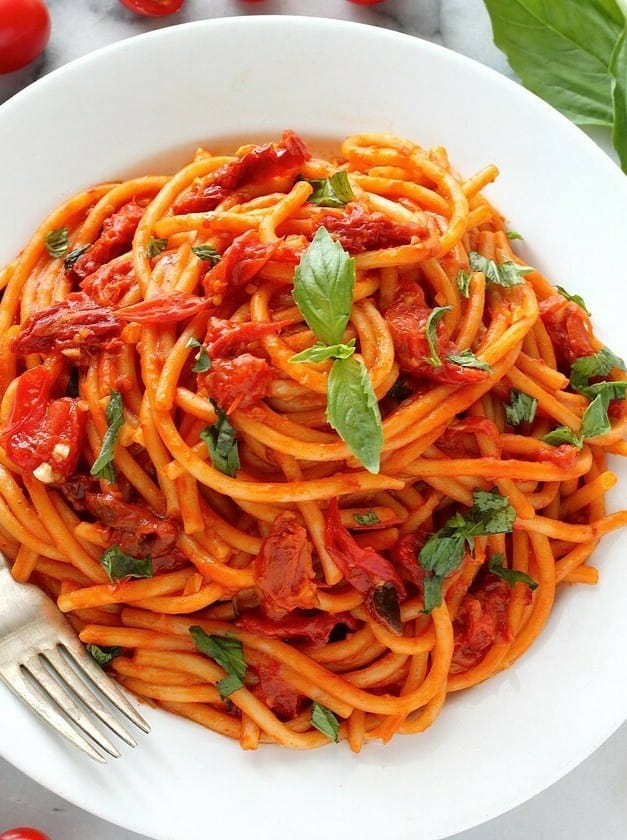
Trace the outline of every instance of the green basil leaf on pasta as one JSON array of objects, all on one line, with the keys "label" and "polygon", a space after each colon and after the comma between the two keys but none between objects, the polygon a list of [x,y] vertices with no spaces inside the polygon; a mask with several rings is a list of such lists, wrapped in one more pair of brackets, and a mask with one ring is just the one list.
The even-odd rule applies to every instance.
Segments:
[{"label": "green basil leaf on pasta", "polygon": [[346,171],[340,170],[327,178],[321,179],[306,179],[313,187],[313,192],[308,199],[308,203],[314,204],[318,206],[329,207],[342,207],[354,199],[354,195]]},{"label": "green basil leaf on pasta", "polygon": [[149,556],[142,558],[137,558],[127,554],[118,547],[114,545],[107,549],[102,556],[100,562],[112,582],[117,582],[129,578],[151,578],[153,574],[152,558]]},{"label": "green basil leaf on pasta", "polygon": [[168,239],[151,237],[146,248],[146,255],[149,259],[157,256],[164,251],[168,243]]},{"label": "green basil leaf on pasta", "polygon": [[247,665],[244,658],[242,643],[232,635],[221,636],[208,634],[199,626],[195,625],[188,628],[197,649],[208,657],[212,659],[227,672],[227,676],[215,684],[223,700],[235,691],[243,687],[247,669]]},{"label": "green basil leaf on pasta", "polygon": [[576,294],[570,294],[562,287],[557,284],[556,288],[560,295],[564,297],[567,300],[576,303],[589,317],[591,314],[583,299],[580,295]]},{"label": "green basil leaf on pasta", "polygon": [[116,391],[111,391],[109,400],[106,407],[107,429],[103,437],[99,453],[90,470],[90,475],[114,484],[116,480],[116,473],[114,463],[115,446],[119,437],[119,433],[125,421],[122,395]]},{"label": "green basil leaf on pasta", "polygon": [[488,284],[498,285],[507,288],[523,283],[523,276],[534,271],[532,267],[519,265],[511,261],[505,261],[499,264],[494,261],[487,258],[475,251],[469,251],[469,257],[470,267],[472,271],[482,271]]},{"label": "green basil leaf on pasta", "polygon": [[305,362],[318,363],[333,359],[346,359],[355,353],[355,339],[351,339],[349,342],[330,345],[318,343],[290,357],[289,361],[294,362]]},{"label": "green basil leaf on pasta", "polygon": [[192,246],[191,250],[200,260],[208,262],[213,266],[217,264],[221,259],[221,254],[212,246],[205,242],[204,244]]},{"label": "green basil leaf on pasta", "polygon": [[450,306],[444,306],[442,307],[436,307],[431,310],[426,322],[426,337],[429,350],[429,356],[424,359],[434,367],[442,364],[436,345],[437,333],[437,327],[440,321],[445,314],[453,308]]},{"label": "green basil leaf on pasta", "polygon": [[491,556],[488,562],[488,570],[500,578],[506,581],[510,586],[514,586],[518,582],[526,583],[530,590],[534,590],[538,588],[538,583],[525,573],[518,570],[511,569],[505,566],[505,557],[501,554],[496,554]]},{"label": "green basil leaf on pasta", "polygon": [[476,355],[469,349],[465,349],[459,353],[451,353],[446,356],[446,360],[451,363],[464,367],[473,368],[489,372],[493,370],[489,364],[478,359]]},{"label": "green basil leaf on pasta", "polygon": [[532,422],[535,418],[537,407],[537,400],[524,392],[512,388],[510,391],[510,400],[509,404],[502,403],[505,412],[507,423],[513,426],[517,426],[525,422]]},{"label": "green basil leaf on pasta", "polygon": [[329,344],[340,344],[349,319],[353,298],[355,279],[355,267],[353,258],[332,238],[324,227],[319,227],[310,245],[304,253],[295,271],[293,297],[308,325],[320,341]]},{"label": "green basil leaf on pasta", "polygon": [[335,359],[328,376],[327,395],[327,419],[352,452],[371,473],[379,472],[380,454],[383,443],[383,429],[377,400],[366,368],[359,358],[352,356],[345,359]]},{"label": "green basil leaf on pasta", "polygon": [[217,418],[214,424],[206,427],[200,433],[200,437],[207,446],[213,466],[221,472],[231,477],[235,476],[240,467],[239,453],[235,430],[229,421],[225,411],[214,403]]},{"label": "green basil leaf on pasta", "polygon": [[105,667],[107,665],[115,658],[121,655],[123,651],[121,647],[117,646],[104,647],[93,644],[87,644],[86,649],[91,656],[101,667]]},{"label": "green basil leaf on pasta", "polygon": [[334,713],[324,706],[316,702],[313,702],[310,721],[313,726],[329,738],[332,742],[338,742],[339,736],[339,722]]},{"label": "green basil leaf on pasta", "polygon": [[65,255],[64,260],[64,267],[66,270],[71,268],[82,254],[84,253],[91,247],[90,244],[83,244],[85,245],[78,246],[74,248]]}]

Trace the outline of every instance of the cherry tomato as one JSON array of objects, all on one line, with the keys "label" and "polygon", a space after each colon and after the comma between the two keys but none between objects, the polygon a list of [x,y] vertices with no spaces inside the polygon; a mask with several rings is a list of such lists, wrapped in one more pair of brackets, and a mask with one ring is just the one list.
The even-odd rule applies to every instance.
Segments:
[{"label": "cherry tomato", "polygon": [[0,840],[50,840],[49,836],[35,829],[27,827],[15,827],[0,834]]},{"label": "cherry tomato", "polygon": [[36,58],[44,49],[48,41],[50,33],[50,16],[43,0],[0,0],[0,74],[10,73],[24,67]]},{"label": "cherry tomato", "polygon": [[184,0],[120,0],[123,6],[140,15],[152,17],[166,16],[177,12],[183,4]]}]

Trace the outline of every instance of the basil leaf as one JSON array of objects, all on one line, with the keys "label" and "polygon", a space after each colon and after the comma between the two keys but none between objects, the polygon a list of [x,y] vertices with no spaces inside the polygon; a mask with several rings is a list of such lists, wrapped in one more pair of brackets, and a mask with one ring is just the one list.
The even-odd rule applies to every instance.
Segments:
[{"label": "basil leaf", "polygon": [[335,714],[321,704],[314,702],[312,706],[310,721],[313,726],[329,738],[330,741],[338,742],[339,738],[339,722]]},{"label": "basil leaf", "polygon": [[70,269],[75,263],[80,256],[91,247],[90,244],[83,244],[85,245],[78,246],[74,248],[69,252],[66,255],[64,259],[64,265],[65,269]]},{"label": "basil leaf", "polygon": [[322,225],[316,232],[311,244],[304,253],[295,271],[293,297],[308,325],[319,340],[327,344],[340,344],[350,315],[355,281],[355,268],[354,261],[338,242],[334,241]]},{"label": "basil leaf", "polygon": [[517,426],[524,422],[531,422],[534,420],[537,408],[537,400],[529,395],[517,389],[510,389],[510,404],[503,404],[507,422],[513,426]]},{"label": "basil leaf", "polygon": [[476,251],[470,251],[469,256],[470,268],[474,271],[480,271],[484,273],[486,279],[486,283],[498,285],[508,288],[523,283],[522,276],[534,271],[533,267],[525,266],[521,266],[511,261],[506,261],[502,263],[498,264],[494,261],[484,257]]},{"label": "basil leaf", "polygon": [[451,363],[464,367],[473,368],[490,372],[493,371],[489,364],[478,359],[476,355],[469,349],[465,349],[460,353],[451,353],[446,356],[446,360]]},{"label": "basil leaf", "polygon": [[581,433],[582,439],[590,438],[605,434],[612,430],[608,415],[608,392],[606,391],[598,394],[592,401],[585,411],[582,418]]},{"label": "basil leaf", "polygon": [[574,295],[569,294],[563,287],[557,285],[556,288],[560,295],[567,299],[567,300],[576,303],[589,317],[591,314],[589,310],[588,310],[584,301],[581,296],[576,294]]},{"label": "basil leaf", "polygon": [[604,380],[578,389],[580,392],[592,400],[599,395],[603,395],[608,405],[611,400],[620,400],[625,399],[627,392],[627,381],[623,380]]},{"label": "basil leaf", "polygon": [[442,363],[436,348],[437,330],[437,326],[444,314],[452,309],[451,305],[443,307],[436,307],[432,309],[427,319],[426,326],[426,338],[430,353],[431,354],[423,359],[433,366],[438,366]]},{"label": "basil leaf", "polygon": [[192,246],[191,250],[198,258],[204,261],[210,262],[212,266],[216,265],[221,259],[221,255],[214,247],[207,243],[204,244]]},{"label": "basil leaf", "polygon": [[328,345],[317,343],[310,347],[289,358],[290,362],[323,362],[332,359],[345,359],[350,357],[355,351],[355,339],[351,339],[348,343],[343,343]]},{"label": "basil leaf", "polygon": [[151,578],[153,574],[152,560],[150,556],[143,558],[136,558],[123,552],[119,547],[114,545],[105,551],[100,560],[101,564],[107,573],[112,582],[118,582],[127,578]]},{"label": "basil leaf", "polygon": [[336,431],[352,452],[369,472],[379,473],[380,454],[383,443],[383,433],[380,413],[376,397],[366,368],[358,358],[352,356],[348,358],[335,360],[328,375],[327,396],[327,418],[329,423]]},{"label": "basil leaf", "polygon": [[162,238],[156,238],[151,236],[148,244],[146,248],[146,256],[149,258],[153,258],[159,255],[167,246],[169,240]]},{"label": "basil leaf", "polygon": [[205,443],[209,452],[213,466],[226,475],[234,477],[240,467],[240,462],[235,430],[229,421],[225,411],[214,403],[217,419],[213,425],[207,427],[200,432],[200,437]]},{"label": "basil leaf", "polygon": [[508,240],[523,240],[524,238],[521,234],[515,231],[507,231],[506,234]]},{"label": "basil leaf", "polygon": [[94,644],[86,645],[86,650],[97,663],[102,667],[106,666],[115,658],[122,654],[122,648],[117,646],[107,647],[102,647]]},{"label": "basil leaf", "polygon": [[442,588],[443,578],[434,574],[429,574],[424,577],[423,585],[424,597],[423,612],[428,615],[436,607],[442,603]]},{"label": "basil leaf", "polygon": [[308,202],[319,206],[328,207],[342,207],[355,198],[346,171],[339,170],[328,178],[322,179],[305,179],[313,186],[314,190],[310,197],[308,198]]},{"label": "basil leaf", "polygon": [[583,124],[612,125],[613,117],[611,60],[614,48],[625,25],[623,14],[615,0],[550,0],[485,0],[491,18],[495,43],[506,55],[510,65],[524,85],[555,107],[576,123]]},{"label": "basil leaf", "polygon": [[197,649],[220,665],[227,673],[226,677],[216,683],[216,687],[223,699],[235,691],[243,687],[247,668],[243,653],[242,643],[236,638],[230,635],[225,636],[209,635],[199,626],[190,626],[189,631]]},{"label": "basil leaf", "polygon": [[198,352],[195,356],[195,363],[192,368],[192,372],[200,373],[205,372],[211,369],[211,359],[208,354],[205,345],[200,342],[195,337],[191,337],[187,343],[186,347],[194,347],[199,348]]},{"label": "basil leaf", "polygon": [[532,590],[538,589],[538,583],[524,572],[508,568],[504,565],[505,559],[502,554],[496,554],[491,556],[488,562],[488,568],[490,572],[503,579],[511,586],[518,582],[523,582]]},{"label": "basil leaf", "polygon": [[568,427],[563,425],[557,427],[542,437],[541,440],[554,446],[558,446],[564,444],[569,444],[581,449],[583,445],[583,438]]},{"label": "basil leaf", "polygon": [[579,391],[586,388],[589,383],[589,379],[593,377],[603,377],[610,373],[612,369],[626,370],[625,362],[606,347],[603,347],[595,354],[578,358],[573,363],[571,367],[570,381],[571,385],[574,389]]},{"label": "basil leaf", "polygon": [[359,513],[354,513],[353,518],[356,523],[361,526],[370,526],[380,524],[381,521],[377,515],[374,510],[370,509],[367,513],[363,514]]},{"label": "basil leaf", "polygon": [[116,473],[114,463],[114,452],[119,433],[125,421],[122,396],[119,392],[111,391],[109,400],[106,409],[106,415],[108,426],[102,440],[100,451],[90,470],[91,475],[111,483],[116,483]]},{"label": "basil leaf", "polygon": [[[612,90],[613,120],[612,138],[623,172],[627,172],[627,29],[625,27],[616,43],[610,58],[610,70],[612,77],[611,92]],[[627,9],[623,6],[623,10],[627,15]]]},{"label": "basil leaf", "polygon": [[473,272],[461,269],[457,271],[456,279],[456,283],[461,295],[465,298],[469,298],[470,290],[470,282]]},{"label": "basil leaf", "polygon": [[511,532],[516,518],[516,513],[506,496],[501,495],[497,488],[491,491],[473,490],[473,505],[464,516],[466,523],[465,532],[467,536],[477,536]]},{"label": "basil leaf", "polygon": [[64,255],[68,248],[68,237],[69,231],[68,226],[56,229],[50,229],[45,235],[44,242],[48,255],[53,258],[59,258]]}]

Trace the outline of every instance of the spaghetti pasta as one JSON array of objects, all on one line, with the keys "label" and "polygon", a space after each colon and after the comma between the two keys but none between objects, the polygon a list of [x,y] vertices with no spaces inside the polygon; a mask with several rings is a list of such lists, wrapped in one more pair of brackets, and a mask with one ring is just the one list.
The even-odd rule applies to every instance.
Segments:
[{"label": "spaghetti pasta", "polygon": [[302,750],[344,738],[356,753],[370,740],[423,731],[435,721],[450,692],[466,689],[506,669],[534,643],[550,614],[558,583],[595,584],[598,572],[587,563],[604,533],[627,525],[627,511],[606,513],[604,495],[617,483],[606,457],[625,452],[625,364],[596,338],[584,302],[552,284],[515,254],[502,217],[482,192],[499,174],[493,165],[465,180],[451,166],[444,148],[425,149],[404,138],[376,134],[346,137],[336,155],[313,156],[303,140],[288,129],[278,141],[218,155],[201,148],[190,163],[170,176],[147,176],[90,188],[53,211],[2,277],[0,392],[0,543],[19,581],[32,580],[51,594],[93,652],[132,693],[254,748],[269,741]]}]

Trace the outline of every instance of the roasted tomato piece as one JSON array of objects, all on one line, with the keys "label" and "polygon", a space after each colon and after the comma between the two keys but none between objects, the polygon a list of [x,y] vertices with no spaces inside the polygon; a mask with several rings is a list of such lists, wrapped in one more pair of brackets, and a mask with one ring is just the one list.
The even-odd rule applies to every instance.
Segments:
[{"label": "roasted tomato piece", "polygon": [[70,293],[67,298],[29,316],[25,321],[21,330],[12,343],[12,350],[22,356],[32,353],[61,353],[69,357],[79,359],[99,349],[109,349],[115,346],[123,326],[110,307],[98,305],[83,292]]},{"label": "roasted tomato piece", "polygon": [[555,351],[558,365],[565,373],[570,374],[570,368],[575,359],[585,356],[593,355],[596,351],[592,343],[592,328],[590,320],[583,309],[576,303],[560,295],[553,295],[540,302],[539,308],[542,321],[547,330]]},{"label": "roasted tomato piece", "polygon": [[245,612],[235,623],[240,629],[263,636],[304,642],[315,648],[327,644],[332,633],[336,627],[342,626],[350,630],[356,630],[359,624],[350,613],[344,612],[335,614],[325,613],[319,613],[308,615],[296,612],[290,613],[279,620],[275,621],[259,612]]},{"label": "roasted tomato piece", "polygon": [[253,572],[256,584],[262,596],[264,610],[271,618],[279,618],[297,608],[309,609],[317,605],[317,589],[314,582],[315,576],[312,561],[312,548],[307,531],[298,521],[293,513],[285,512],[275,518],[269,534],[263,541],[260,551],[253,562]]},{"label": "roasted tomato piece", "polygon": [[245,353],[231,359],[213,359],[210,368],[207,372],[198,375],[198,385],[199,391],[215,401],[228,413],[236,408],[247,408],[270,394],[273,377],[272,367],[264,359]]},{"label": "roasted tomato piece", "polygon": [[69,398],[52,399],[51,394],[55,381],[49,368],[40,365],[23,373],[19,378],[14,401],[7,425],[0,438],[0,442],[10,459],[21,469],[32,473],[44,483],[58,483],[64,481],[76,468],[82,444],[84,425],[84,414],[79,408],[77,400]]},{"label": "roasted tomato piece", "polygon": [[199,297],[182,292],[175,291],[168,293],[164,292],[148,299],[116,310],[116,315],[123,320],[141,323],[168,324],[177,322],[193,316],[207,307],[209,302],[203,297]]},{"label": "roasted tomato piece", "polygon": [[80,284],[81,289],[93,300],[101,306],[115,306],[120,300],[135,284],[135,278],[133,268],[132,257],[129,255],[105,264],[87,276]]},{"label": "roasted tomato piece", "polygon": [[452,665],[454,671],[463,671],[476,665],[485,655],[490,646],[497,641],[509,639],[508,618],[507,613],[512,590],[509,583],[489,573],[476,589],[464,596],[454,623],[455,644]]},{"label": "roasted tomato piece", "polygon": [[205,344],[206,350],[211,359],[222,358],[243,353],[250,345],[267,335],[277,334],[288,322],[265,322],[261,323],[247,322],[243,323],[215,318],[210,318],[207,329]]},{"label": "roasted tomato piece", "polygon": [[109,261],[123,254],[130,249],[135,232],[145,210],[144,206],[134,202],[130,202],[119,209],[104,221],[100,235],[95,241],[74,263],[69,272],[80,281]]},{"label": "roasted tomato piece", "polygon": [[410,244],[413,237],[417,237],[425,234],[425,229],[417,224],[398,223],[381,212],[368,212],[360,205],[356,203],[350,203],[347,207],[347,212],[341,216],[326,214],[320,218],[316,226],[324,226],[333,237],[338,240],[344,249],[351,254],[356,254],[361,252]]}]

